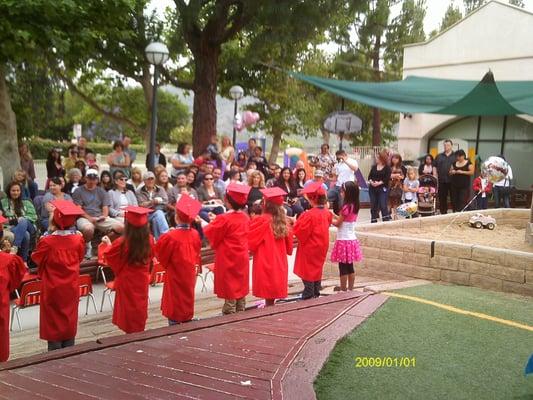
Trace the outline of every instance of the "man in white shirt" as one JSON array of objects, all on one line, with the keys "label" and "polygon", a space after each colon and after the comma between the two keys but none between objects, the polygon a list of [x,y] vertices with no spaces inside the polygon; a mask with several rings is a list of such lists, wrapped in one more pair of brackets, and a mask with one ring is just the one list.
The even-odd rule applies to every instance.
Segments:
[{"label": "man in white shirt", "polygon": [[[502,202],[505,208],[511,208],[510,202],[511,182],[513,178],[513,174],[511,166],[508,163],[508,171],[507,176],[503,179],[493,184],[493,189],[495,201],[495,207],[499,209]],[[497,157],[499,157],[506,161],[502,154]]]},{"label": "man in white shirt", "polygon": [[338,150],[336,153],[337,162],[333,168],[333,172],[336,176],[336,185],[328,190],[328,200],[332,206],[335,213],[339,212],[341,205],[341,200],[340,193],[341,187],[345,182],[350,181],[355,182],[355,173],[358,169],[358,164],[356,160],[350,159],[344,150]]}]

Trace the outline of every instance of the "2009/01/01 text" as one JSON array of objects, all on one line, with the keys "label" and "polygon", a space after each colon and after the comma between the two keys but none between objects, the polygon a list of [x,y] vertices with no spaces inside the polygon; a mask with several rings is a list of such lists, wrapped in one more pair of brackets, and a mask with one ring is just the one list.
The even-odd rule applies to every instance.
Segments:
[{"label": "2009/01/01 text", "polygon": [[405,368],[416,367],[416,357],[391,357],[386,356],[382,357],[355,357],[355,368],[382,368],[403,367]]}]

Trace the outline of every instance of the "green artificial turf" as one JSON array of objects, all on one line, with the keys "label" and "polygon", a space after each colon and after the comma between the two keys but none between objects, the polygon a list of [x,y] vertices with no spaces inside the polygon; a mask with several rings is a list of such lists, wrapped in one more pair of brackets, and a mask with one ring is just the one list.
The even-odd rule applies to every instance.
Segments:
[{"label": "green artificial turf", "polygon": [[[533,376],[524,376],[525,363],[533,351],[533,332],[443,310],[432,306],[392,297],[361,326],[338,343],[314,384],[318,399],[523,399],[533,399]],[[432,285],[403,289],[398,292],[526,324],[533,325],[533,300],[468,287]],[[416,367],[356,367],[356,357],[407,357],[416,359]]]}]

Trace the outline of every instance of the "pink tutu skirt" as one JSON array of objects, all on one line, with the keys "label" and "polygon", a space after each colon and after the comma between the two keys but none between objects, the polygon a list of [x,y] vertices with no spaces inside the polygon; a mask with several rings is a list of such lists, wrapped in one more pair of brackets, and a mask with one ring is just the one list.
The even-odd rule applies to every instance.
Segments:
[{"label": "pink tutu skirt", "polygon": [[333,247],[331,254],[331,262],[349,263],[362,261],[363,257],[359,242],[358,240],[336,240]]}]

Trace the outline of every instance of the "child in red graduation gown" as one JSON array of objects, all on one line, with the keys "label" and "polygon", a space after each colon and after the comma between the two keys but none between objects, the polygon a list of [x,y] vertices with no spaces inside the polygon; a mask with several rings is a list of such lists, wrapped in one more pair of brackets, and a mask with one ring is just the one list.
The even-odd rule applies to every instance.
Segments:
[{"label": "child in red graduation gown", "polygon": [[249,251],[248,247],[249,217],[242,210],[246,204],[250,188],[249,186],[232,183],[228,185],[225,202],[229,212],[217,216],[211,223],[204,228],[204,233],[215,253],[214,291],[218,298],[226,299],[222,310],[222,314],[230,314],[245,310],[245,297],[249,292]]},{"label": "child in red graduation gown", "polygon": [[250,225],[250,232],[248,238],[249,248],[253,255],[252,290],[253,295],[265,299],[266,306],[274,305],[275,299],[286,298],[288,289],[288,266],[287,255],[292,255],[293,245],[292,233],[290,230],[283,206],[284,197],[288,194],[278,187],[262,189],[264,204],[262,214],[252,219]]},{"label": "child in red graduation gown", "polygon": [[108,245],[104,252],[104,259],[114,272],[115,278],[115,297],[112,322],[126,333],[131,333],[144,331],[148,313],[148,297],[150,273],[150,267],[152,262],[154,241],[149,232],[148,215],[152,210],[142,207],[130,206],[125,209],[125,233],[111,244],[110,239],[106,237],[101,240]]},{"label": "child in red graduation gown", "polygon": [[[18,288],[26,271],[26,268],[22,259],[18,255],[0,252],[0,362],[6,362],[9,356],[9,327],[10,295],[14,290]],[[0,240],[2,239],[3,233],[3,226],[8,220],[0,215]]]},{"label": "child in red graduation gown", "polygon": [[325,206],[327,202],[326,194],[320,182],[316,182],[307,186],[302,192],[306,197],[312,207],[311,209],[304,212],[297,220],[294,226],[294,234],[298,240],[298,248],[296,254],[294,269],[294,273],[300,277],[304,284],[304,290],[302,294],[302,299],[308,299],[320,296],[320,289],[323,267],[327,254],[329,246],[329,227],[332,221],[332,215]]},{"label": "child in red graduation gown", "polygon": [[193,199],[186,194],[182,194],[176,205],[175,221],[177,225],[175,229],[170,231],[159,238],[155,248],[156,257],[166,271],[161,304],[162,314],[169,319],[169,325],[190,321],[194,315],[194,308],[196,277],[201,264],[200,252],[201,248],[200,236],[196,230],[191,229],[191,225],[201,208],[201,203]]},{"label": "child in red graduation gown", "polygon": [[50,227],[51,233],[41,238],[38,243],[36,249],[32,254],[32,259],[38,266],[38,274],[42,282],[42,286],[40,306],[40,338],[48,341],[48,351],[56,350],[74,345],[75,337],[77,332],[79,297],[79,278],[80,262],[84,259],[85,249],[85,242],[82,235],[73,228],[78,217],[83,214],[83,210],[73,203],[65,200],[56,200],[51,203],[55,207]]}]

